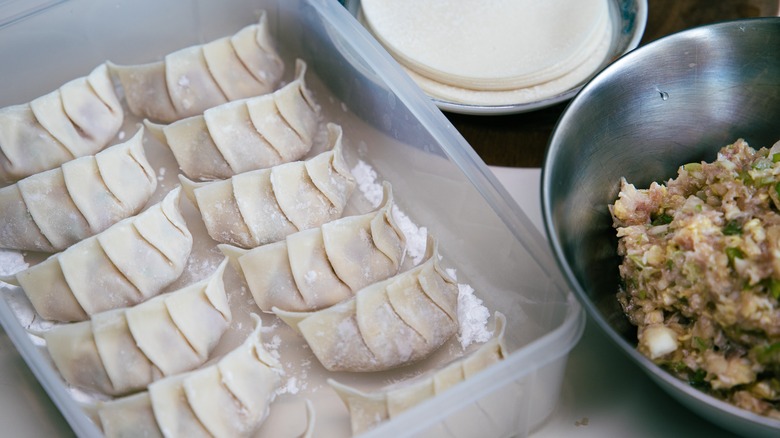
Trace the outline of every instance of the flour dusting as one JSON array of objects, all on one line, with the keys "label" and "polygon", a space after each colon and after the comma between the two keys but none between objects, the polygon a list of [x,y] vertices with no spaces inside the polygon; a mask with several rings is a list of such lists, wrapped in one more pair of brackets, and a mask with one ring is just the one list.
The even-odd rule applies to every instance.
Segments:
[{"label": "flour dusting", "polygon": [[22,253],[12,250],[0,250],[0,275],[11,275],[29,267],[29,264],[25,261]]},{"label": "flour dusting", "polygon": [[474,290],[470,285],[464,284],[458,284],[459,293],[458,296],[458,317],[460,328],[458,336],[461,345],[464,349],[473,343],[482,343],[487,341],[492,337],[492,332],[487,329],[487,324],[490,314],[489,310],[484,306],[482,300],[474,295]]},{"label": "flour dusting", "polygon": [[369,165],[361,160],[359,160],[356,166],[351,171],[358,184],[359,189],[374,208],[377,208],[381,203],[383,199],[383,189],[382,185],[376,182],[377,175],[374,169]]}]

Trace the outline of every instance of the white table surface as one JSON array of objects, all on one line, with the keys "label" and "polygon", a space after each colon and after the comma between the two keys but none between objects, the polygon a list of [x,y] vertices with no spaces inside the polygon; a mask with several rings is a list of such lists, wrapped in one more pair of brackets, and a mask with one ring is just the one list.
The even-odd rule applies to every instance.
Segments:
[{"label": "white table surface", "polygon": [[[666,437],[689,436],[725,437],[731,435],[692,413],[660,389],[611,342],[592,321],[588,320],[583,337],[570,354],[559,405],[549,420],[538,430],[532,434],[532,438],[565,437]],[[39,437],[72,436],[73,432],[37,381],[5,333],[0,328],[0,437]],[[539,169],[494,168],[493,171],[537,226],[542,230],[539,200]]]}]

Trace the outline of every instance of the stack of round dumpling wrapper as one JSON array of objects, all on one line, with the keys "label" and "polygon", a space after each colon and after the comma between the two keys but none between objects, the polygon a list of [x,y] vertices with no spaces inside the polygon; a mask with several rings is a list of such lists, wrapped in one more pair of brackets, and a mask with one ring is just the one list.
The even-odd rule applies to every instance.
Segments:
[{"label": "stack of round dumpling wrapper", "polygon": [[428,95],[445,101],[478,105],[504,105],[524,103],[545,99],[568,91],[589,78],[605,60],[609,51],[613,34],[608,0],[500,0],[476,3],[465,0],[432,0],[428,1],[404,0],[363,0],[361,4],[363,21],[376,38],[399,62]]}]

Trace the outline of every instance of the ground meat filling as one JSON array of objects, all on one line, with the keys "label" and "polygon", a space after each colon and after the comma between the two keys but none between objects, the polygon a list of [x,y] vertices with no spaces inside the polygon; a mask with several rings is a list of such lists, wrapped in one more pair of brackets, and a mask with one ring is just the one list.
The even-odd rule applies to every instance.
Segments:
[{"label": "ground meat filling", "polygon": [[638,350],[656,363],[695,386],[747,410],[780,419],[780,141],[770,149],[753,150],[743,139],[722,148],[713,163],[689,163],[679,168],[677,177],[664,184],[652,183],[648,189],[638,189],[622,178],[619,198],[610,208],[619,241],[618,252],[623,259],[619,269],[622,282],[617,298],[630,321],[638,327]]}]

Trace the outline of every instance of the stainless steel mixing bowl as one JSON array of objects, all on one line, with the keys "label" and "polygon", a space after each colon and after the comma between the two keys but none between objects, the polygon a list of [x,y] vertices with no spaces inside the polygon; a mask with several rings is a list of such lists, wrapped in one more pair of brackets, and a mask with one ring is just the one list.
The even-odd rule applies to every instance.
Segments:
[{"label": "stainless steel mixing bowl", "polygon": [[620,177],[625,177],[638,187],[646,187],[653,181],[661,182],[675,176],[678,167],[686,162],[714,160],[718,149],[742,137],[754,148],[769,147],[780,138],[780,18],[762,18],[719,23],[680,32],[637,49],[610,65],[585,86],[563,113],[550,140],[542,177],[542,207],[546,231],[559,266],[589,314],[614,342],[667,391],[692,410],[727,429],[749,436],[780,436],[780,422],[742,410],[702,393],[667,373],[636,351],[636,330],[629,324],[615,298],[618,285],[617,241],[607,206],[617,198]]}]

